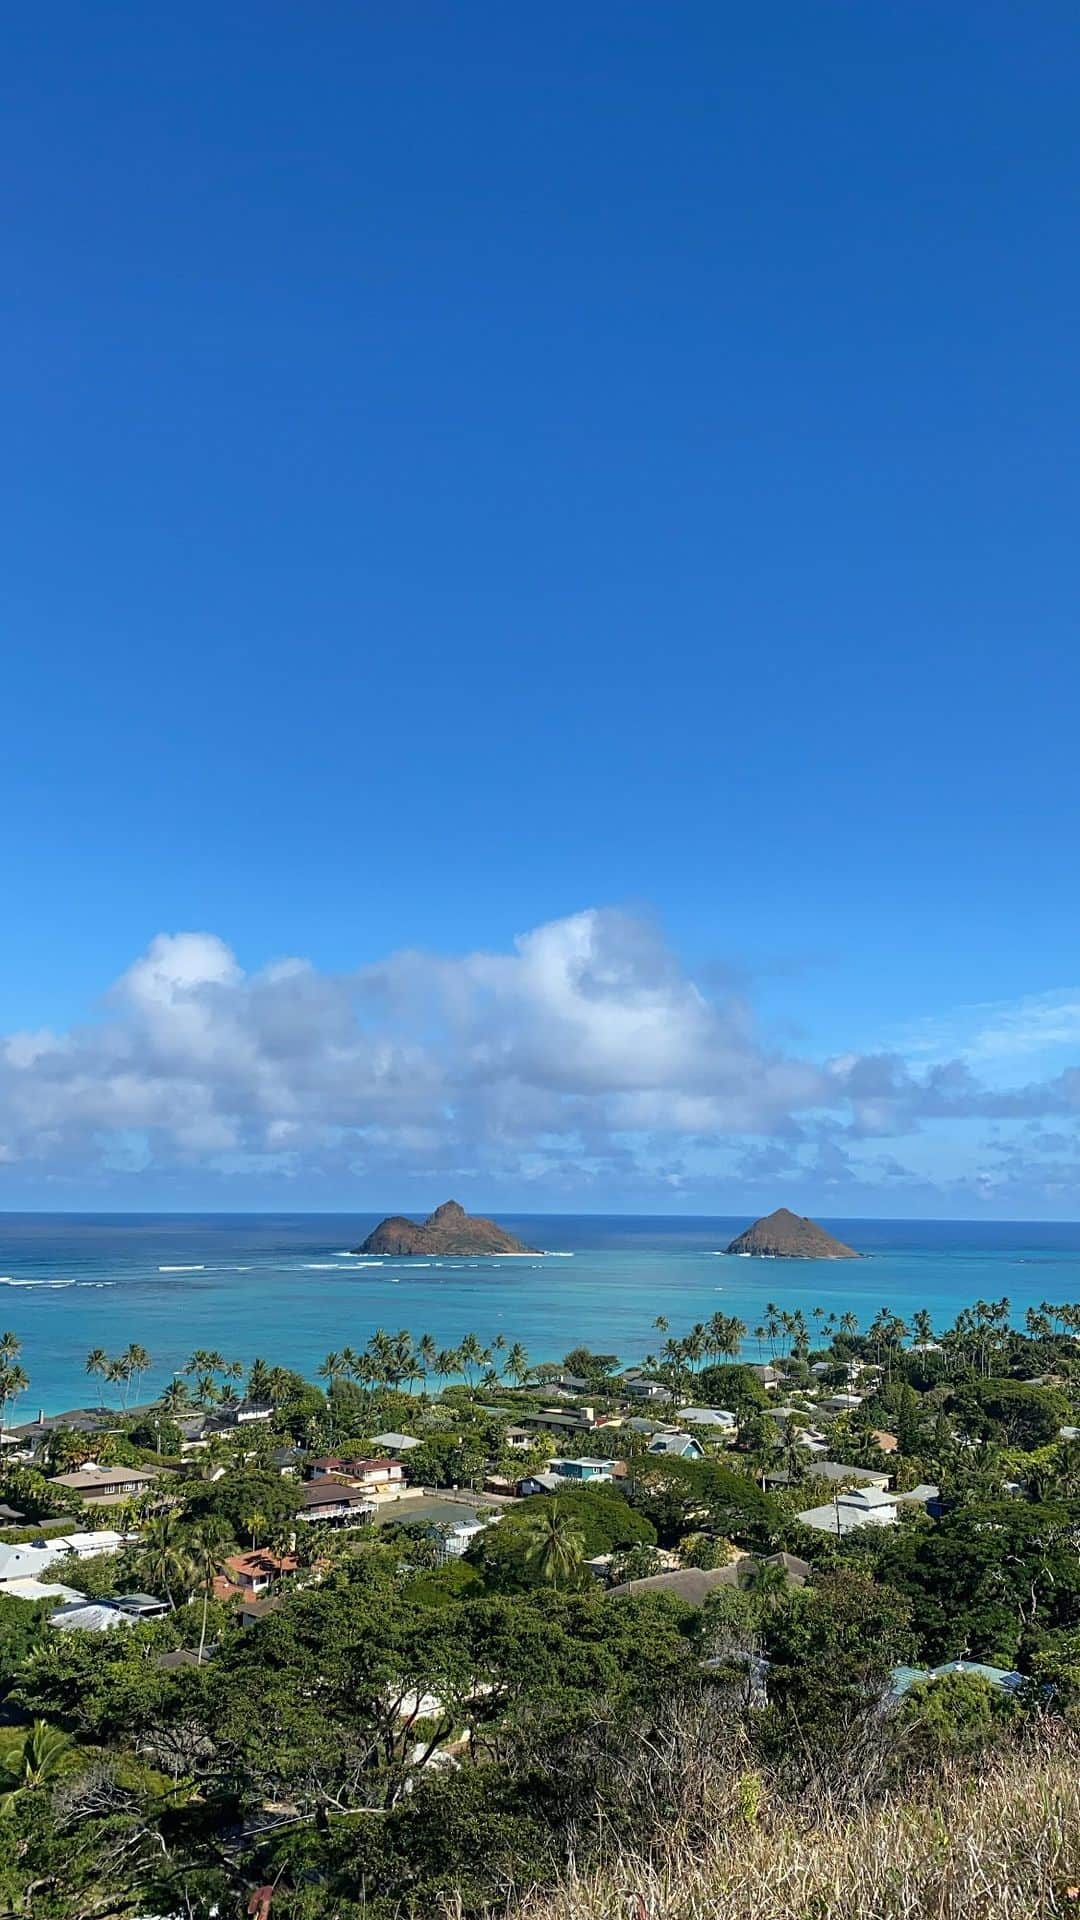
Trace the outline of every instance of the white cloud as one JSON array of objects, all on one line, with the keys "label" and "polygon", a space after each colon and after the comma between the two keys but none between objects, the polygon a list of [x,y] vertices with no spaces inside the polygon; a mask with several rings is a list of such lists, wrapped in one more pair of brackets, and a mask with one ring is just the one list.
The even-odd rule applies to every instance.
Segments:
[{"label": "white cloud", "polygon": [[799,1058],[768,1043],[745,997],[693,979],[650,921],[596,908],[536,927],[504,950],[453,957],[405,950],[352,974],[327,975],[292,957],[248,975],[224,941],[209,933],[159,934],[106,994],[101,1018],[63,1033],[16,1033],[0,1039],[0,1163],[40,1168],[60,1178],[98,1168],[258,1170],[280,1175],[477,1177],[556,1192],[592,1181],[672,1189],[709,1181],[719,1169],[796,1167],[838,1183],[887,1166],[870,1143],[954,1116],[1059,1112],[1080,1105],[1075,1075],[1001,1095],[982,1085],[964,1056],[914,1072],[904,1057],[849,1054],[826,1063]]}]

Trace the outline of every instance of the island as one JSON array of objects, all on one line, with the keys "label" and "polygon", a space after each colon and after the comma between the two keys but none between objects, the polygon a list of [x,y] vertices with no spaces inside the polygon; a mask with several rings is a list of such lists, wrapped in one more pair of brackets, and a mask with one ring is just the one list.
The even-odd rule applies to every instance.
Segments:
[{"label": "island", "polygon": [[730,1243],[726,1250],[728,1254],[797,1259],[857,1259],[862,1257],[856,1250],[834,1238],[809,1218],[799,1216],[785,1208],[780,1208],[760,1219]]},{"label": "island", "polygon": [[450,1200],[441,1205],[422,1223],[400,1216],[392,1216],[383,1220],[354,1253],[397,1257],[423,1255],[461,1256],[509,1255],[538,1252],[487,1218],[469,1215],[456,1201]]}]

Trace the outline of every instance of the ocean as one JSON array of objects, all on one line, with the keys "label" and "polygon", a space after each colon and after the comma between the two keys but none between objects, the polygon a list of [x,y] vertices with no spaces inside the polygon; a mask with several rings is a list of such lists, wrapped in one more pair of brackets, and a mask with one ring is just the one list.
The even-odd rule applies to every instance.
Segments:
[{"label": "ocean", "polygon": [[[562,1257],[364,1262],[349,1255],[376,1223],[376,1215],[197,1215],[0,1214],[0,1327],[17,1333],[32,1385],[9,1420],[96,1401],[99,1388],[84,1375],[85,1354],[94,1346],[115,1354],[133,1340],[147,1347],[154,1361],[141,1398],[163,1388],[196,1347],[212,1347],[247,1364],[257,1355],[311,1374],[330,1349],[362,1348],[376,1327],[431,1334],[440,1346],[454,1345],[468,1332],[522,1341],[533,1360],[557,1359],[578,1343],[634,1363],[660,1341],[651,1324],[662,1313],[675,1335],[717,1311],[738,1315],[752,1328],[764,1318],[766,1304],[855,1313],[865,1324],[883,1304],[906,1316],[925,1306],[942,1326],[974,1299],[1010,1298],[1015,1319],[1030,1305],[1080,1299],[1080,1224],[823,1221],[828,1230],[869,1256],[860,1262],[786,1262],[726,1257],[721,1251],[748,1219],[499,1215],[502,1223],[524,1240]],[[752,1338],[745,1357],[758,1357]]]}]

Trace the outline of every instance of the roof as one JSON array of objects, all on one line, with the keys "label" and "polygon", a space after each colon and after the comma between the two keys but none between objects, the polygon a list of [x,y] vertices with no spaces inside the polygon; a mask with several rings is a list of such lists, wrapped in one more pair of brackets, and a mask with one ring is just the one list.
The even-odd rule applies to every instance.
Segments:
[{"label": "roof", "polygon": [[374,1444],[387,1448],[392,1448],[399,1451],[411,1449],[423,1444],[421,1440],[411,1435],[391,1432],[387,1432],[372,1436]]},{"label": "roof", "polygon": [[108,1631],[124,1625],[131,1625],[133,1617],[110,1603],[98,1602],[69,1607],[62,1607],[55,1613],[49,1616],[49,1625],[61,1629],[72,1629],[88,1631]]},{"label": "roof", "polygon": [[925,1505],[940,1499],[940,1490],[938,1486],[930,1483],[920,1483],[915,1487],[904,1492],[897,1492],[892,1497],[899,1503],[916,1503]]},{"label": "roof", "polygon": [[700,1454],[701,1450],[700,1442],[690,1435],[682,1432],[657,1434],[649,1445],[648,1452],[655,1455],[659,1454],[682,1456],[689,1450],[696,1449]]},{"label": "roof", "polygon": [[732,1428],[736,1423],[735,1416],[730,1410],[705,1407],[682,1407],[678,1415],[680,1422],[707,1426],[712,1425]]},{"label": "roof", "polygon": [[111,1597],[111,1603],[123,1611],[137,1613],[167,1609],[168,1603],[157,1597],[139,1592],[128,1592]]},{"label": "roof", "polygon": [[860,1487],[848,1493],[840,1493],[834,1501],[818,1507],[802,1511],[796,1516],[800,1523],[825,1532],[845,1534],[865,1524],[874,1510],[891,1509],[895,1515],[896,1507],[895,1497],[875,1488]]},{"label": "roof", "polygon": [[120,1466],[106,1467],[89,1465],[79,1470],[54,1476],[49,1481],[50,1485],[63,1487],[72,1491],[88,1492],[108,1486],[126,1486],[134,1484],[148,1484],[156,1481],[157,1475],[153,1472],[138,1468]]},{"label": "roof", "polygon": [[56,1603],[85,1603],[86,1596],[78,1591],[60,1583],[44,1582],[32,1577],[23,1577],[0,1582],[0,1593],[15,1598],[33,1602],[49,1598]]},{"label": "roof", "polygon": [[1012,1693],[1023,1685],[1023,1676],[1016,1671],[1000,1669],[983,1663],[958,1659],[932,1668],[922,1669],[904,1665],[892,1669],[892,1692],[895,1697],[901,1697],[917,1684],[930,1682],[953,1673],[965,1674],[982,1679],[995,1689]]},{"label": "roof", "polygon": [[815,1459],[810,1470],[812,1477],[824,1479],[833,1482],[849,1481],[867,1487],[883,1487],[888,1485],[889,1473],[881,1469],[869,1469],[830,1460]]},{"label": "roof", "polygon": [[537,1472],[525,1476],[518,1482],[519,1486],[535,1486],[544,1491],[553,1493],[563,1490],[565,1483],[564,1477],[552,1472]]},{"label": "roof", "polygon": [[363,1489],[352,1488],[339,1481],[328,1478],[304,1484],[300,1491],[301,1504],[306,1507],[321,1505],[372,1505]]},{"label": "roof", "polygon": [[727,1566],[709,1570],[690,1568],[678,1569],[619,1584],[608,1589],[608,1597],[621,1597],[654,1591],[670,1594],[692,1606],[701,1606],[712,1591],[719,1587],[737,1585],[736,1571],[737,1561]]},{"label": "roof", "polygon": [[561,1466],[566,1466],[595,1469],[610,1474],[613,1468],[614,1463],[611,1459],[591,1457],[568,1457],[564,1456],[550,1461],[550,1465],[554,1470]]},{"label": "roof", "polygon": [[258,1549],[225,1558],[224,1566],[232,1573],[238,1576],[248,1575],[254,1578],[264,1576],[268,1578],[295,1571],[300,1563],[294,1554],[277,1554],[265,1549]]},{"label": "roof", "polygon": [[326,1456],[310,1461],[311,1470],[320,1469],[327,1473],[341,1473],[353,1476],[378,1470],[391,1471],[400,1464],[388,1457],[379,1457],[348,1459],[342,1456]]}]

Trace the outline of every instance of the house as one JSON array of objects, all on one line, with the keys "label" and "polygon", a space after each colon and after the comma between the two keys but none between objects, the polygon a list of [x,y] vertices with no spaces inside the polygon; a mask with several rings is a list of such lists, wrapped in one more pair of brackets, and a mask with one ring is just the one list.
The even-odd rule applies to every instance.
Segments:
[{"label": "house", "polygon": [[892,1476],[887,1471],[865,1468],[827,1459],[814,1458],[809,1470],[812,1477],[835,1483],[850,1483],[887,1490]]},{"label": "house", "polygon": [[102,1407],[92,1408],[83,1407],[72,1409],[48,1416],[41,1410],[36,1420],[15,1425],[7,1429],[5,1437],[31,1443],[58,1430],[71,1430],[88,1434],[96,1434],[119,1427],[120,1415],[116,1412]]},{"label": "house", "polygon": [[59,1583],[44,1582],[32,1577],[26,1577],[0,1582],[0,1593],[32,1603],[49,1598],[57,1608],[62,1604],[85,1603],[86,1596],[73,1588]]},{"label": "house", "polygon": [[439,1556],[443,1564],[449,1561],[462,1558],[470,1544],[484,1529],[490,1522],[472,1518],[464,1518],[450,1529],[443,1539]]},{"label": "house", "polygon": [[384,1491],[402,1487],[404,1483],[403,1469],[399,1461],[387,1457],[358,1459],[347,1459],[336,1456],[328,1456],[310,1461],[307,1470],[309,1482],[331,1478],[366,1491]]},{"label": "house", "polygon": [[225,1426],[238,1427],[267,1421],[272,1418],[276,1409],[273,1403],[261,1400],[244,1399],[230,1406],[222,1407],[214,1417],[217,1424]]},{"label": "house", "polygon": [[611,1481],[613,1473],[613,1464],[610,1460],[585,1457],[571,1458],[554,1458],[549,1462],[551,1472],[563,1479],[581,1483],[590,1483]]},{"label": "house", "polygon": [[268,1615],[280,1609],[282,1602],[282,1596],[268,1595],[257,1598],[241,1598],[237,1607],[237,1617],[242,1628],[247,1629],[255,1625]]},{"label": "house", "polygon": [[916,1684],[937,1680],[949,1674],[960,1673],[980,1678],[997,1691],[1009,1694],[1015,1694],[1024,1684],[1024,1677],[1017,1671],[1000,1669],[979,1662],[957,1659],[925,1670],[901,1665],[892,1670],[891,1694],[893,1698],[901,1698]]},{"label": "house", "polygon": [[28,1579],[39,1580],[56,1565],[70,1558],[87,1558],[98,1553],[116,1552],[124,1543],[124,1537],[110,1530],[105,1530],[98,1534],[84,1533],[62,1536],[46,1541],[42,1539],[33,1543],[0,1544],[0,1592],[8,1591],[13,1583]]},{"label": "house", "polygon": [[681,1432],[659,1432],[650,1443],[647,1450],[648,1455],[693,1460],[701,1460],[704,1456],[704,1450],[700,1442],[691,1435]]},{"label": "house", "polygon": [[7,1527],[25,1524],[25,1515],[12,1508],[6,1503],[0,1501],[0,1526]]},{"label": "house", "polygon": [[137,1621],[161,1618],[167,1616],[171,1609],[168,1602],[144,1593],[133,1592],[110,1597],[108,1602],[129,1617]]},{"label": "house", "polygon": [[538,1494],[554,1494],[565,1488],[566,1482],[559,1474],[550,1471],[530,1474],[517,1481],[516,1490],[518,1496],[523,1498]]},{"label": "house", "polygon": [[928,1483],[921,1483],[906,1492],[896,1492],[893,1496],[899,1506],[918,1506],[935,1518],[939,1518],[942,1512],[940,1489],[935,1485]]},{"label": "house", "polygon": [[296,1571],[299,1563],[295,1554],[277,1554],[267,1549],[261,1549],[228,1557],[224,1562],[225,1572],[214,1579],[214,1596],[222,1601],[237,1597],[247,1599],[260,1597],[267,1593],[272,1583],[281,1577]]},{"label": "house", "polygon": [[423,1444],[420,1439],[406,1434],[390,1432],[373,1436],[372,1444],[379,1448],[383,1454],[392,1459],[396,1459]]},{"label": "house", "polygon": [[694,1426],[705,1429],[715,1429],[718,1435],[735,1433],[738,1425],[735,1416],[730,1410],[705,1407],[692,1406],[679,1409],[678,1417],[681,1427]]},{"label": "house", "polygon": [[59,1629],[101,1632],[113,1630],[122,1626],[134,1624],[134,1616],[125,1613],[108,1601],[88,1602],[64,1604],[48,1618],[48,1625]]},{"label": "house", "polygon": [[529,1428],[519,1424],[514,1424],[504,1429],[503,1440],[509,1451],[525,1451],[534,1443],[535,1435]]},{"label": "house", "polygon": [[270,1456],[270,1464],[282,1477],[295,1478],[305,1462],[306,1456],[305,1451],[302,1447],[286,1445],[273,1450]]},{"label": "house", "polygon": [[93,1531],[81,1531],[34,1542],[35,1547],[41,1546],[57,1557],[72,1555],[78,1558],[92,1558],[104,1553],[117,1552],[126,1544],[133,1540],[136,1536],[122,1534],[112,1529],[102,1529]]},{"label": "house", "polygon": [[754,1375],[762,1386],[768,1391],[774,1391],[780,1384],[782,1376],[775,1366],[770,1364],[750,1363],[746,1370]]},{"label": "house", "polygon": [[81,1469],[51,1477],[49,1485],[73,1494],[89,1504],[102,1505],[115,1505],[140,1493],[154,1484],[158,1476],[154,1472],[123,1466],[99,1466],[93,1462],[87,1462]]},{"label": "house", "polygon": [[625,1396],[634,1399],[648,1401],[670,1401],[673,1397],[671,1390],[662,1383],[639,1368],[628,1368],[618,1379],[617,1384]]},{"label": "house", "polygon": [[837,1392],[819,1401],[818,1405],[821,1411],[832,1413],[840,1413],[851,1412],[858,1408],[862,1403],[863,1396],[857,1393],[843,1392]]},{"label": "house", "polygon": [[803,1587],[810,1577],[811,1569],[807,1562],[792,1554],[778,1553],[759,1561],[750,1555],[743,1555],[721,1567],[708,1570],[680,1568],[617,1585],[609,1589],[609,1598],[650,1591],[671,1593],[693,1606],[700,1606],[713,1590],[751,1585],[758,1566],[782,1567],[790,1586]]},{"label": "house", "polygon": [[896,1497],[872,1486],[859,1486],[845,1492],[838,1492],[831,1503],[803,1511],[796,1516],[800,1523],[815,1530],[843,1537],[865,1526],[883,1526],[896,1524],[898,1516]]},{"label": "house", "polygon": [[576,1411],[566,1411],[556,1408],[545,1408],[533,1413],[527,1413],[520,1416],[520,1426],[526,1429],[537,1429],[551,1432],[555,1434],[572,1433],[591,1430],[596,1424],[594,1411],[590,1406]]},{"label": "house", "polygon": [[305,1483],[300,1490],[300,1501],[297,1512],[297,1519],[304,1522],[327,1521],[335,1525],[360,1525],[375,1513],[377,1502],[362,1490],[327,1476]]}]

